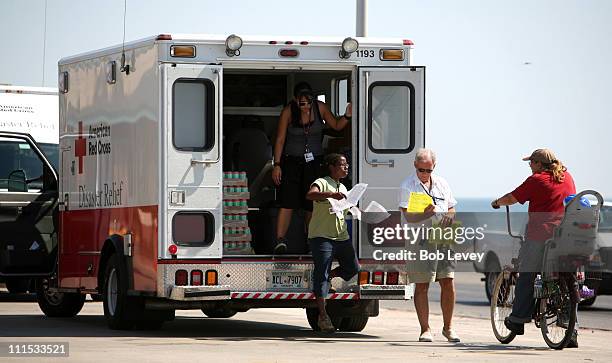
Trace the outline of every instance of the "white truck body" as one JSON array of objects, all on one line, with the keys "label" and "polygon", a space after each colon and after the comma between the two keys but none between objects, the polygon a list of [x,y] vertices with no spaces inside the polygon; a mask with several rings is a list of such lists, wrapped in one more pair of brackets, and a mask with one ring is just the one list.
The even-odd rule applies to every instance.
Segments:
[{"label": "white truck body", "polygon": [[36,87],[10,86],[0,85],[0,131],[26,133],[30,134],[52,161],[55,166],[57,165],[57,146],[59,142],[59,129],[58,92],[56,88],[44,87]]},{"label": "white truck body", "polygon": [[[424,145],[424,68],[411,65],[412,42],[406,40],[358,38],[359,50],[345,58],[339,56],[342,38],[313,39],[245,37],[238,54],[228,54],[224,36],[171,34],[158,36],[64,59],[59,61],[60,121],[60,163],[59,170],[60,226],[57,292],[103,293],[110,256],[116,253],[126,264],[129,277],[129,296],[142,296],[155,308],[198,308],[222,301],[236,311],[265,306],[314,307],[310,278],[313,262],[308,253],[274,256],[270,253],[230,253],[236,245],[224,236],[224,214],[243,208],[245,213],[264,213],[264,204],[248,208],[228,205],[225,187],[230,169],[226,147],[229,132],[243,129],[248,117],[263,119],[264,129],[274,131],[279,113],[291,96],[290,90],[296,82],[307,79],[336,115],[343,115],[348,93],[352,95],[353,120],[339,142],[349,153],[352,183],[362,182],[370,184],[361,205],[375,200],[391,211],[397,211],[397,186],[409,172],[416,150]],[[356,222],[351,228],[362,269],[370,273],[365,281],[334,282],[337,291],[329,296],[333,299],[372,302],[381,299],[411,299],[413,286],[406,284],[404,272],[396,282],[384,271],[382,280],[374,283],[372,274],[383,267],[358,246],[369,237]],[[260,192],[249,185],[251,198]],[[120,65],[124,48],[126,68]],[[188,274],[188,283],[182,283],[183,273]],[[264,175],[271,159],[261,168]],[[279,95],[282,101],[266,101]],[[260,235],[258,244],[268,243]],[[249,176],[249,183],[258,181]]]}]

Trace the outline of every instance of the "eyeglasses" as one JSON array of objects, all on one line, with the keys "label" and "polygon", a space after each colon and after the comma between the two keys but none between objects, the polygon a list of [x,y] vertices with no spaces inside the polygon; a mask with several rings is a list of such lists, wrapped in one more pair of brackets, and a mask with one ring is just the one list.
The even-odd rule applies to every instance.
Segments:
[{"label": "eyeglasses", "polygon": [[299,102],[299,106],[303,107],[304,106],[308,106],[312,104],[312,101],[301,101],[303,102]]},{"label": "eyeglasses", "polygon": [[429,174],[433,172],[433,169],[417,168],[418,172],[423,173],[427,173]]}]

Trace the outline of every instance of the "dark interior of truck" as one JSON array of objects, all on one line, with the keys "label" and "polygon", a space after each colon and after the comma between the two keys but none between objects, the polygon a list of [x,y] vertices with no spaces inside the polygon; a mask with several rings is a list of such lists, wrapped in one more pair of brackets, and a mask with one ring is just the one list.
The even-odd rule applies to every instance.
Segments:
[{"label": "dark interior of truck", "polygon": [[[231,198],[240,198],[240,191],[249,210],[233,206],[224,209],[224,255],[245,256],[272,256],[276,240],[276,222],[279,208],[277,188],[272,179],[273,150],[281,111],[293,98],[293,86],[300,82],[308,82],[311,86],[315,97],[326,104],[336,117],[343,115],[350,98],[350,72],[342,71],[267,71],[263,70],[237,71],[225,70],[223,85],[223,173],[231,178],[234,173],[242,173],[247,179],[243,187],[248,187],[248,194],[233,180],[224,179],[224,198],[230,202],[223,205],[232,205]],[[294,210],[286,236],[288,243],[285,255],[309,255],[303,210]],[[344,154],[350,162],[351,154],[352,131],[350,125],[339,132],[325,125],[322,139],[324,155],[332,152]],[[352,169],[348,178],[343,181],[347,188],[351,189]]]}]

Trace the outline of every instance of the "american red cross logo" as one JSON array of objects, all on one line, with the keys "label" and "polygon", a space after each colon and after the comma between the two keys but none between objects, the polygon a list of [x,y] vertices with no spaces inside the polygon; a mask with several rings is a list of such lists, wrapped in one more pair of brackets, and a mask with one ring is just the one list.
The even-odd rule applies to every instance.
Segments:
[{"label": "american red cross logo", "polygon": [[75,145],[74,149],[75,153],[75,157],[78,157],[79,161],[79,166],[78,173],[82,175],[83,163],[83,157],[86,156],[86,140],[83,136],[83,125],[82,121],[78,121],[79,129],[79,135],[77,139],[75,141]]}]

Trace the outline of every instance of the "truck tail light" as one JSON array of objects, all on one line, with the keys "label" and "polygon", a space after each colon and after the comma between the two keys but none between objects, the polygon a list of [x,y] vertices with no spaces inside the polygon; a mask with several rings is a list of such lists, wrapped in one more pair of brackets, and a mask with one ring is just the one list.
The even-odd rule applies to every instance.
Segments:
[{"label": "truck tail light", "polygon": [[191,285],[194,286],[199,286],[203,285],[203,272],[200,270],[192,270],[191,273]]},{"label": "truck tail light", "polygon": [[370,275],[369,271],[360,271],[358,275],[358,281],[359,285],[365,285],[369,283],[369,279]]},{"label": "truck tail light", "polygon": [[384,279],[384,272],[382,271],[374,271],[372,279],[372,284],[377,285],[383,285]]},{"label": "truck tail light", "polygon": [[176,245],[172,244],[168,247],[168,252],[172,255],[176,255],[178,251],[178,247]]},{"label": "truck tail light", "polygon": [[206,273],[206,285],[210,286],[211,285],[218,285],[218,275],[217,271],[213,270],[207,270]]},{"label": "truck tail light", "polygon": [[389,285],[398,285],[399,281],[399,272],[387,272],[386,284]]},{"label": "truck tail light", "polygon": [[188,274],[186,270],[184,270],[180,269],[182,270],[177,270],[175,274],[175,285],[178,286],[184,286],[188,285]]}]

